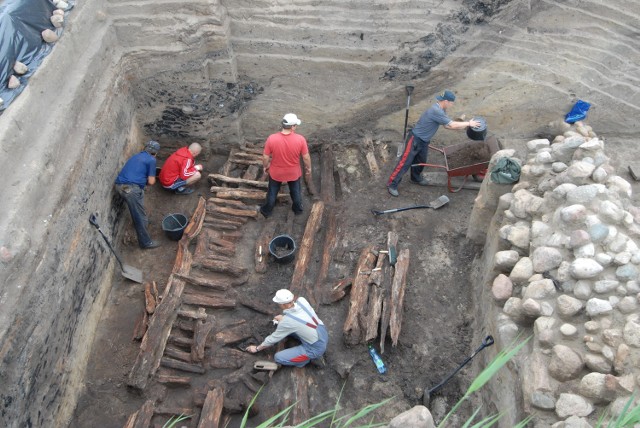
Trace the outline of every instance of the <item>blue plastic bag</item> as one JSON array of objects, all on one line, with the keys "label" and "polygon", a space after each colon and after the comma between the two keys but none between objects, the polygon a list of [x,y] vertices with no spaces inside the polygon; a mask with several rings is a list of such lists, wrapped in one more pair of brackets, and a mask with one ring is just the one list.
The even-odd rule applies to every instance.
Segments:
[{"label": "blue plastic bag", "polygon": [[578,121],[585,119],[588,111],[591,105],[587,102],[580,100],[578,100],[574,105],[569,113],[565,117],[565,122],[572,124]]}]

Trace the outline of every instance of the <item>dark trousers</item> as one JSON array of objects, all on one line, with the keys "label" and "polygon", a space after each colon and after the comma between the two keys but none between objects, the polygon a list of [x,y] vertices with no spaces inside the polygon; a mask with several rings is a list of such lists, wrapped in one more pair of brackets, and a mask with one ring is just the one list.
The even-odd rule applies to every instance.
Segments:
[{"label": "dark trousers", "polygon": [[[265,217],[270,216],[276,203],[278,193],[281,187],[282,183],[273,179],[269,175],[269,180],[267,194],[265,204],[261,206],[260,211]],[[289,187],[290,194],[292,201],[292,209],[294,213],[299,214],[303,212],[301,189],[301,177],[296,180],[287,182]]]},{"label": "dark trousers", "polygon": [[151,244],[152,240],[147,230],[148,224],[148,218],[144,206],[144,190],[137,185],[133,184],[116,184],[116,189],[119,195],[125,200],[132,218],[138,241],[140,247],[143,248]]},{"label": "dark trousers", "polygon": [[411,167],[411,165],[421,163],[426,163],[428,151],[429,142],[416,137],[412,132],[409,132],[405,144],[405,149],[397,165],[389,178],[387,185],[389,187],[396,188],[409,168],[411,169],[411,180],[417,182],[421,180],[421,174],[424,168],[423,166],[419,166]]}]

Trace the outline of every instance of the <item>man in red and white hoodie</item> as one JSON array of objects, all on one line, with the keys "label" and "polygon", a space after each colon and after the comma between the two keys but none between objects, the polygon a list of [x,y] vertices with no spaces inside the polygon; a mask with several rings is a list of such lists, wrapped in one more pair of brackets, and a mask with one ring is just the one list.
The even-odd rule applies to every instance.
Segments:
[{"label": "man in red and white hoodie", "polygon": [[200,180],[203,167],[199,164],[195,164],[195,158],[201,153],[202,149],[201,145],[197,143],[193,143],[186,147],[182,147],[172,154],[165,162],[159,174],[159,181],[164,188],[170,190],[174,190],[176,194],[186,195],[194,192],[192,188],[186,187]]}]

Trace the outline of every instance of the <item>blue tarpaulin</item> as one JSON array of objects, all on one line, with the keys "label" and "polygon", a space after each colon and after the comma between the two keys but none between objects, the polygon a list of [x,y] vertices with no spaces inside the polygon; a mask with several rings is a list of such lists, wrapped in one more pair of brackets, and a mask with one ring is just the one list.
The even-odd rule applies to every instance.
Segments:
[{"label": "blue tarpaulin", "polygon": [[[44,41],[41,36],[42,30],[49,29],[61,34],[61,29],[56,29],[49,21],[55,6],[47,0],[5,0],[0,6],[0,97],[5,101],[0,107],[0,111],[4,110],[22,91],[29,77],[33,74],[44,58],[50,51],[52,46]],[[20,61],[28,66],[29,71],[21,76],[17,76],[21,82],[21,86],[14,89],[8,89],[7,84],[11,75],[14,74],[13,67],[16,61]]]}]

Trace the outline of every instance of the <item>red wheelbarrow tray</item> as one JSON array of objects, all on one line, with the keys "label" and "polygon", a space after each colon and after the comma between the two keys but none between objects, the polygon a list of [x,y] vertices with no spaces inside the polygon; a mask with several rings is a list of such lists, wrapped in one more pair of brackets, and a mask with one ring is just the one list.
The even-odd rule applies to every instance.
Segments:
[{"label": "red wheelbarrow tray", "polygon": [[[446,170],[447,174],[447,185],[449,192],[455,193],[461,190],[470,175],[477,181],[482,181],[480,177],[485,175],[487,171],[490,159],[497,151],[501,150],[501,145],[498,139],[493,134],[483,141],[469,141],[440,148],[429,145],[429,149],[434,150],[442,154],[444,158],[444,165],[440,165],[424,163],[416,164],[411,166],[421,166],[437,168]],[[454,168],[450,169],[448,163],[448,157],[454,153],[472,146],[484,144],[489,147],[489,159],[486,161]],[[463,183],[457,188],[452,187],[451,177],[464,177]]]}]

